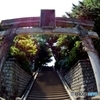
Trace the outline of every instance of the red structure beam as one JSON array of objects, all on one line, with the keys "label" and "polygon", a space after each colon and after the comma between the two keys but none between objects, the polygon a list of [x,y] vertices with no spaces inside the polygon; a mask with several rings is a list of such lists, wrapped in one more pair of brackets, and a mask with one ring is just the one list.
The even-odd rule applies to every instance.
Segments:
[{"label": "red structure beam", "polygon": [[[1,21],[1,25],[5,27],[8,26],[12,26],[16,24],[17,25],[20,27],[32,27],[30,26],[35,27],[40,27],[40,17],[27,17],[25,18],[18,18],[14,19],[4,20]],[[94,26],[94,22],[93,21],[83,20],[69,18],[57,17],[55,17],[55,23],[56,27],[70,27],[75,25],[73,24],[79,24],[83,26],[84,27],[89,28],[87,29],[92,29]]]}]

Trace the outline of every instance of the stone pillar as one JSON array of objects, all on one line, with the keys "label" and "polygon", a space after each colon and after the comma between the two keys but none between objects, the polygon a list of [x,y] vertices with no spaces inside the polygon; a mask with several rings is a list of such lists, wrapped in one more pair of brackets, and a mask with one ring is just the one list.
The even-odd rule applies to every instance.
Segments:
[{"label": "stone pillar", "polygon": [[16,30],[17,29],[13,28],[8,30],[4,33],[6,34],[3,38],[2,43],[0,47],[0,72],[1,72],[3,64],[5,60],[11,45],[12,45],[14,37],[16,36]]},{"label": "stone pillar", "polygon": [[95,48],[94,47],[93,43],[90,37],[88,36],[86,36],[81,38],[83,46],[88,55],[89,58],[94,72],[95,80],[96,78],[97,89],[100,94],[100,60],[97,52]]}]

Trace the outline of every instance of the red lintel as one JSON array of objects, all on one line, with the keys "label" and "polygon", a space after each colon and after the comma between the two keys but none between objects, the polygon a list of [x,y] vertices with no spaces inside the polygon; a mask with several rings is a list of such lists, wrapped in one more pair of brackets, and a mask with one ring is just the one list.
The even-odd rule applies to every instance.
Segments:
[{"label": "red lintel", "polygon": [[[40,17],[27,17],[23,18],[18,18],[14,19],[2,20],[1,25],[3,26],[7,26],[17,24],[20,26],[18,27],[28,27],[32,26],[35,27],[39,27],[40,25]],[[84,26],[93,28],[94,26],[94,22],[93,21],[83,20],[69,18],[57,17],[55,18],[56,22],[55,21],[56,26],[62,26],[60,27],[64,26],[62,27],[66,26],[65,27],[68,25],[71,25],[75,23],[78,23]]]}]

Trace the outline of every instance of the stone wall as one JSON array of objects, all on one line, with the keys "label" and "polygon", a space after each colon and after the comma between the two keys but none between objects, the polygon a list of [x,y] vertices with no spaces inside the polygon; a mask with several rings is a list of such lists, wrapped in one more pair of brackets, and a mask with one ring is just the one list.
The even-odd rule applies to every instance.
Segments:
[{"label": "stone wall", "polygon": [[69,86],[72,90],[72,91],[79,92],[97,92],[96,82],[95,79],[92,67],[89,61],[90,60],[82,60],[78,61],[75,65],[76,66],[74,66],[68,71],[64,77]]},{"label": "stone wall", "polygon": [[1,97],[5,98],[7,100],[15,100],[16,95],[17,96],[20,96],[24,90],[31,77],[31,76],[21,69],[18,64],[13,61],[6,61],[6,64],[5,62],[3,72],[1,78],[2,82],[1,87],[1,94],[0,92],[1,96]]}]

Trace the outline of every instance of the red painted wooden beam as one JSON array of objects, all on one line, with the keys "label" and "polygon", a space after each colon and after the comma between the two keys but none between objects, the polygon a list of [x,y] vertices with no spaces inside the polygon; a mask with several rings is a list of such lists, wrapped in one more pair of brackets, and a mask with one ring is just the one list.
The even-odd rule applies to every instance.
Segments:
[{"label": "red painted wooden beam", "polygon": [[[11,24],[11,26],[15,24],[18,24],[19,27],[32,27],[30,26],[35,27],[40,27],[40,17],[27,17],[25,18],[19,18],[6,20],[2,20],[1,25],[4,26],[10,26]],[[58,26],[61,27],[71,27],[75,24],[79,24],[78,23],[84,27],[85,27],[90,29],[94,27],[94,22],[93,21],[83,20],[69,18],[57,17],[55,19],[55,23],[58,28]]]}]

